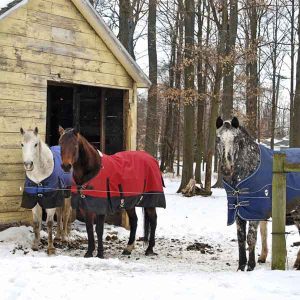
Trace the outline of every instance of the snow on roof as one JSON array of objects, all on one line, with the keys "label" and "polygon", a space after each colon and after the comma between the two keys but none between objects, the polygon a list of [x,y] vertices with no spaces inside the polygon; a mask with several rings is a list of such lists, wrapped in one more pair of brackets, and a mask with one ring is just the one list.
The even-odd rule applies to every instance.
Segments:
[{"label": "snow on roof", "polygon": [[28,0],[0,0],[0,19],[4,17],[6,15],[11,12],[15,9],[22,5],[26,4]]},{"label": "snow on roof", "polygon": [[0,5],[0,9],[2,9],[2,8],[7,6],[9,3],[13,2],[13,0],[1,0]]}]

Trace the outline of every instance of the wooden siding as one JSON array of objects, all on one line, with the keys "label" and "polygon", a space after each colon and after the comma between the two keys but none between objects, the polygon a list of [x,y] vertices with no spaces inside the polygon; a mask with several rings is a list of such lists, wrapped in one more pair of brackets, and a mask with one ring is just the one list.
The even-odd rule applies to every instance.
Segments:
[{"label": "wooden siding", "polygon": [[[0,223],[21,221],[23,217],[27,222],[31,215],[20,208],[20,188],[23,184],[24,174],[21,155],[19,129],[22,126],[26,128],[38,126],[40,131],[44,137],[46,125],[47,81],[51,81],[126,89],[132,94],[133,82],[127,72],[76,8],[70,0],[29,0],[28,4],[19,8],[0,21],[0,145]],[[133,136],[129,134],[128,139],[135,140]]]}]

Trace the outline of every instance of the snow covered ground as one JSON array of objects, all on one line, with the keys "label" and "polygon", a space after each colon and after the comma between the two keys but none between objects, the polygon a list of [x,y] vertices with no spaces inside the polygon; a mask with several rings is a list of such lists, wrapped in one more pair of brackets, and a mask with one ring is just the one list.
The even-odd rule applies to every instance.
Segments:
[{"label": "snow covered ground", "polygon": [[[158,209],[157,243],[155,250],[159,255],[155,257],[145,257],[142,242],[138,242],[131,257],[121,255],[122,248],[127,244],[128,232],[124,229],[106,225],[105,236],[106,259],[102,260],[95,258],[86,259],[82,257],[87,248],[86,234],[84,225],[78,222],[74,223],[69,245],[57,245],[57,255],[48,257],[46,253],[46,232],[42,232],[42,243],[40,251],[34,253],[30,248],[33,237],[32,227],[16,227],[0,232],[0,299],[65,299],[187,299],[300,299],[300,272],[291,270],[298,249],[290,245],[300,239],[295,227],[287,227],[287,231],[292,232],[287,238],[288,261],[289,271],[270,271],[270,256],[266,265],[260,265],[252,272],[236,272],[238,258],[235,226],[226,227],[226,202],[224,189],[215,189],[212,196],[206,198],[200,197],[186,198],[175,194],[179,184],[178,179],[167,178],[166,182],[167,210]],[[137,236],[142,236],[142,220],[140,210],[140,223]],[[200,251],[186,249],[200,244]],[[257,253],[259,253],[260,242],[258,242]],[[269,239],[271,243],[271,233]]]}]

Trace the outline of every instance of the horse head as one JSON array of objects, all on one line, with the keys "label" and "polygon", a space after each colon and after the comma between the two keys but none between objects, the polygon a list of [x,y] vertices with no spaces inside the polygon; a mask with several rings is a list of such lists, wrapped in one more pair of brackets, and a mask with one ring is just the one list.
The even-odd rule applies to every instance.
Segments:
[{"label": "horse head", "polygon": [[64,171],[69,172],[72,167],[79,157],[79,134],[77,129],[73,128],[69,128],[65,129],[60,126],[59,127],[59,131],[60,135],[59,144],[61,147],[61,149],[62,167]]},{"label": "horse head", "polygon": [[240,136],[240,132],[239,123],[238,119],[235,117],[231,120],[224,121],[218,116],[216,123],[217,130],[216,137],[216,142],[219,158],[221,162],[221,172],[224,177],[228,177],[233,175],[234,169],[235,160],[239,149],[239,141],[238,137]]},{"label": "horse head", "polygon": [[20,128],[21,138],[21,142],[23,161],[25,171],[32,171],[36,165],[33,163],[39,159],[41,145],[41,141],[38,133],[38,129],[37,126],[34,130],[28,129],[30,130],[25,130],[22,128]]},{"label": "horse head", "polygon": [[260,152],[258,144],[255,141],[247,132],[244,127],[240,126],[239,121],[235,116],[231,121],[223,121],[219,116],[216,121],[217,132],[216,133],[216,144],[219,157],[221,164],[221,172],[226,182],[233,181],[236,183],[250,175],[258,166],[260,159]]}]

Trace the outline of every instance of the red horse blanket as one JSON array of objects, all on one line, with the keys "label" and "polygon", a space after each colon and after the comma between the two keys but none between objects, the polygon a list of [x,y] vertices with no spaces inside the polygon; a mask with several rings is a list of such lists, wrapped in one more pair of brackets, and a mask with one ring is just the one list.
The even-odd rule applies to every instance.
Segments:
[{"label": "red horse blanket", "polygon": [[102,155],[102,166],[98,174],[93,178],[81,186],[72,185],[72,207],[76,209],[78,208],[94,212],[98,214],[105,214],[113,213],[121,208],[129,209],[135,206],[144,207],[166,207],[166,203],[163,188],[163,181],[157,161],[150,155],[146,152],[142,151],[123,151],[110,156],[106,155]]}]

